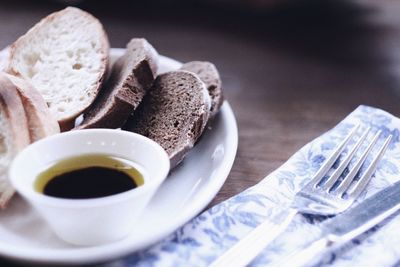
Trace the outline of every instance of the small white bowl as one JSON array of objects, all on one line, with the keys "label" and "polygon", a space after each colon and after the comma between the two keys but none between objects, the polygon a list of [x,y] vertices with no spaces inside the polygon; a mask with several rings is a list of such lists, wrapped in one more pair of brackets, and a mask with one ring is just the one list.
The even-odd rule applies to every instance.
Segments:
[{"label": "small white bowl", "polygon": [[[58,237],[71,244],[89,246],[104,244],[118,240],[128,235],[133,228],[135,223],[157,189],[167,176],[170,166],[168,155],[157,143],[143,136],[122,130],[102,129],[91,129],[64,133],[49,137],[34,143],[19,153],[12,163],[9,172],[9,176],[12,184],[19,193],[34,206],[45,219]],[[84,154],[104,154],[125,159],[134,163],[143,174],[144,184],[131,190],[110,196],[88,199],[68,199],[52,197],[36,192],[34,187],[34,183],[38,175],[53,164],[66,158],[77,156]]]}]

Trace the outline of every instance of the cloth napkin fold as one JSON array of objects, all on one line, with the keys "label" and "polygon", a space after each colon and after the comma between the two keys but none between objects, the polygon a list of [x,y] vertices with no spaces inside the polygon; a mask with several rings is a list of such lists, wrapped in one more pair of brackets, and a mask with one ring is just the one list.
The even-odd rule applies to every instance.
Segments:
[{"label": "cloth napkin fold", "polygon": [[[382,133],[375,150],[379,148],[383,141],[390,133],[394,136],[366,191],[358,198],[358,202],[400,179],[400,148],[399,139],[400,119],[386,112],[376,108],[365,106],[360,106],[334,128],[306,145],[293,155],[287,162],[256,185],[200,214],[163,241],[143,251],[135,253],[117,261],[103,265],[104,267],[127,266],[206,266],[237,242],[254,228],[265,220],[275,223],[277,218],[287,211],[287,207],[293,198],[294,194],[298,191],[308,182],[324,161],[354,126],[360,125],[358,136],[370,125],[371,131],[367,138],[371,140],[375,132],[381,129]],[[392,266],[400,262],[400,215],[391,218],[337,250],[327,253],[317,266]],[[329,218],[321,217],[297,215],[284,234],[280,236],[271,244],[252,262],[251,266],[266,266],[317,237],[319,232],[318,224],[322,221]]]}]

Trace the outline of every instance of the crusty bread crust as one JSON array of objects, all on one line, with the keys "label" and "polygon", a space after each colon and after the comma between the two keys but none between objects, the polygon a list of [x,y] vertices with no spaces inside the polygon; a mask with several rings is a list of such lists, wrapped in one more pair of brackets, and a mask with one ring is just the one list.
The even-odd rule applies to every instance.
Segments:
[{"label": "crusty bread crust", "polygon": [[137,110],[124,127],[123,129],[135,132],[141,134],[154,140],[164,148],[170,157],[171,169],[178,165],[183,159],[187,153],[194,145],[203,132],[209,117],[210,99],[205,85],[198,76],[191,72],[179,70],[166,73],[158,76],[154,84],[147,94]]},{"label": "crusty bread crust", "polygon": [[0,103],[2,107],[3,115],[7,120],[6,120],[11,130],[12,136],[11,140],[13,144],[11,152],[15,154],[24,148],[30,142],[27,120],[22,102],[17,91],[14,85],[8,78],[5,73],[0,73]]},{"label": "crusty bread crust", "polygon": [[68,7],[60,11],[51,14],[44,18],[29,30],[26,34],[22,36],[14,43],[10,46],[9,64],[5,71],[16,76],[22,76],[20,72],[13,67],[13,60],[16,55],[29,41],[36,31],[46,24],[51,23],[57,18],[71,12],[79,12],[79,15],[85,17],[94,22],[101,36],[100,40],[101,54],[101,62],[99,71],[97,74],[96,81],[89,90],[90,94],[86,96],[90,99],[87,104],[81,107],[71,114],[65,117],[57,118],[61,128],[68,128],[67,125],[71,125],[75,119],[87,109],[94,100],[97,95],[104,80],[105,80],[108,62],[109,44],[108,38],[100,21],[90,14],[77,8],[72,7]]},{"label": "crusty bread crust", "polygon": [[26,115],[30,136],[30,142],[32,143],[38,140],[43,138],[60,132],[60,128],[57,121],[51,113],[46,104],[43,98],[39,92],[31,85],[26,81],[20,78],[7,74],[5,74],[9,80],[13,83],[21,99]]},{"label": "crusty bread crust", "polygon": [[8,46],[6,47],[0,51],[0,71],[4,71],[8,66],[9,62],[10,50]]},{"label": "crusty bread crust", "polygon": [[146,92],[153,83],[157,72],[157,65],[158,55],[156,51],[145,39],[136,38],[131,40],[128,44],[124,55],[120,57],[114,65],[112,71],[111,76],[90,108],[85,112],[83,122],[75,129],[102,128],[118,128],[123,126],[129,117],[139,105]]},{"label": "crusty bread crust", "polygon": [[0,159],[1,163],[0,172],[0,208],[4,208],[14,193],[14,190],[8,181],[7,172],[8,166],[15,155],[21,150],[29,144],[30,140],[27,121],[24,109],[20,98],[18,92],[13,84],[4,73],[0,73],[0,114],[2,123],[1,124],[1,150]]},{"label": "crusty bread crust", "polygon": [[210,62],[204,61],[192,61],[182,65],[181,69],[192,72],[198,75],[203,82],[204,82],[206,86],[211,99],[210,118],[213,118],[217,114],[221,107],[224,99],[223,94],[222,88],[222,84],[219,73],[215,65]]}]

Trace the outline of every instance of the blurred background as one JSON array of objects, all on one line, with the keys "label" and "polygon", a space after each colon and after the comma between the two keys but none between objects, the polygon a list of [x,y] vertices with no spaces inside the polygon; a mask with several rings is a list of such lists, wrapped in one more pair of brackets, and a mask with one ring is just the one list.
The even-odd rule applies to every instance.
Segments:
[{"label": "blurred background", "polygon": [[0,48],[9,45],[43,17],[68,5],[75,5],[93,14],[102,22],[107,32],[112,47],[124,47],[132,37],[145,37],[162,54],[184,62],[194,60],[208,60],[216,65],[221,74],[225,95],[234,110],[239,126],[239,148],[236,161],[226,184],[211,205],[227,198],[254,184],[280,165],[300,147],[334,125],[360,104],[366,104],[382,108],[400,116],[400,73],[400,0],[332,0],[188,0],[150,1],[116,0],[48,1],[42,0],[0,0]]}]

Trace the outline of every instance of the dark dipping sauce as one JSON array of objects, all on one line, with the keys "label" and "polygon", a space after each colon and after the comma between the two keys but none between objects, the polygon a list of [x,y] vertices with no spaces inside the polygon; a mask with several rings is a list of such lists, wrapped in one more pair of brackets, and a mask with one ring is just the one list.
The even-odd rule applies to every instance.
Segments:
[{"label": "dark dipping sauce", "polygon": [[35,187],[36,191],[45,195],[53,197],[71,199],[86,199],[104,197],[122,193],[144,184],[143,176],[129,161],[105,155],[94,154],[92,155],[85,155],[62,160],[53,165],[39,175],[35,182]]},{"label": "dark dipping sauce", "polygon": [[124,192],[136,188],[137,186],[133,179],[124,172],[113,169],[102,167],[90,167],[82,169],[75,170],[59,175],[50,180],[44,187],[43,194],[50,196],[62,198],[76,199],[95,198],[108,196]]}]

